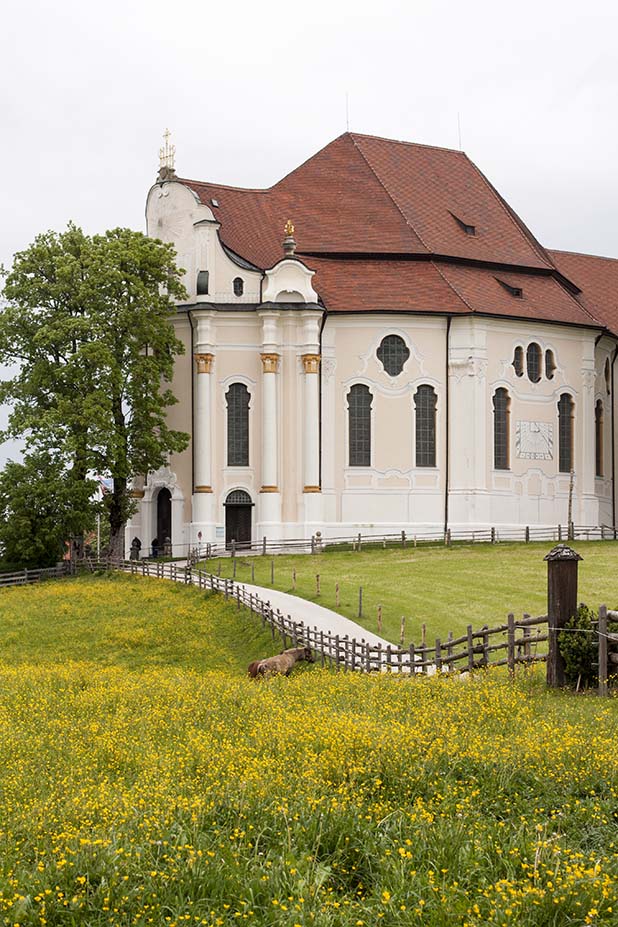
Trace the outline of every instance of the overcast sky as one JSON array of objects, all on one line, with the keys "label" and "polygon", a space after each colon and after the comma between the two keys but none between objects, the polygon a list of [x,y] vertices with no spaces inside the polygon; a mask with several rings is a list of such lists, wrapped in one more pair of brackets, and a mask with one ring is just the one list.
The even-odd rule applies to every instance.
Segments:
[{"label": "overcast sky", "polygon": [[[0,38],[1,104],[0,186],[3,208],[0,226],[0,261],[6,265],[40,230],[61,229],[72,219],[91,233],[120,225],[143,230],[145,195],[156,176],[162,132],[169,126],[176,146],[176,169],[181,176],[254,187],[269,186],[346,129],[346,93],[350,130],[450,147],[463,147],[546,246],[618,257],[618,54],[618,4],[609,0],[512,2],[404,0],[285,0],[226,0],[108,0],[97,4],[73,0],[4,0]],[[8,452],[0,448],[0,465]]]}]

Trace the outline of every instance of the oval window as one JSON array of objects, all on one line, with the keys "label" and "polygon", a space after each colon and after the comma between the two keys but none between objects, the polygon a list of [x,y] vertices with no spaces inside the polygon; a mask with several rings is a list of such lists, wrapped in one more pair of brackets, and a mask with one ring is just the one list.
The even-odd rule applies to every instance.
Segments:
[{"label": "oval window", "polygon": [[233,288],[234,294],[238,297],[243,295],[244,291],[244,282],[241,277],[236,277],[233,282]]},{"label": "oval window", "polygon": [[377,351],[377,356],[381,362],[386,372],[391,376],[396,376],[401,373],[406,362],[410,355],[410,351],[405,342],[400,336],[392,334],[383,338]]}]

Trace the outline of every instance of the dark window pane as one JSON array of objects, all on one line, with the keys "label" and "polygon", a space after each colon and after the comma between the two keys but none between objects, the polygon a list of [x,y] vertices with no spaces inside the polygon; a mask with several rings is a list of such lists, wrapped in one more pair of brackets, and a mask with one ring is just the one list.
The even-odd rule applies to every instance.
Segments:
[{"label": "dark window pane", "polygon": [[410,355],[410,352],[404,340],[399,335],[389,335],[383,339],[377,351],[377,355],[387,373],[392,376],[396,376],[401,373],[406,362]]},{"label": "dark window pane", "polygon": [[572,398],[567,394],[563,394],[560,398],[558,405],[559,421],[558,433],[559,447],[559,472],[568,472],[572,469],[573,429],[573,410],[574,404]]},{"label": "dark window pane", "polygon": [[556,365],[553,351],[549,349],[545,351],[545,371],[547,379],[553,379],[554,374],[556,367]]},{"label": "dark window pane", "polygon": [[244,291],[244,283],[241,277],[236,277],[233,282],[233,288],[235,296],[242,296]]},{"label": "dark window pane", "polygon": [[414,397],[416,412],[416,467],[436,467],[436,411],[437,397],[433,388],[427,385],[420,385]]},{"label": "dark window pane", "polygon": [[515,348],[514,354],[513,365],[516,375],[520,378],[523,374],[523,348],[519,346]]},{"label": "dark window pane", "polygon": [[198,272],[197,279],[197,295],[208,295],[209,279],[209,275],[208,271],[202,271],[204,270]]},{"label": "dark window pane", "polygon": [[541,377],[541,350],[538,344],[532,343],[528,346],[527,353],[527,370],[529,379],[533,382],[538,382]]},{"label": "dark window pane", "polygon": [[596,402],[595,411],[595,449],[596,471],[596,477],[603,477],[603,406],[600,400]]},{"label": "dark window pane", "polygon": [[507,390],[503,388],[499,388],[495,393],[493,398],[494,414],[494,469],[509,469],[509,435],[510,401]]},{"label": "dark window pane", "polygon": [[227,432],[228,466],[249,466],[249,405],[250,395],[245,384],[236,383],[231,385],[226,395],[227,405]]},{"label": "dark window pane", "polygon": [[367,386],[360,384],[353,385],[348,394],[349,426],[349,466],[363,466],[367,467],[371,465],[371,412],[372,396]]}]

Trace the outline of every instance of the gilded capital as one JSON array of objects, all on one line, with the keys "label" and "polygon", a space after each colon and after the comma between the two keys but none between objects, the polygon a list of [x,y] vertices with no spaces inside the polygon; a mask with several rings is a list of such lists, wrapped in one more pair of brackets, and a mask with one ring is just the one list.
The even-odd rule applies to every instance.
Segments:
[{"label": "gilded capital", "polygon": [[319,370],[320,360],[320,354],[305,354],[301,356],[305,374],[317,374]]},{"label": "gilded capital", "polygon": [[210,373],[213,359],[214,359],[214,355],[210,353],[197,353],[193,356],[196,362],[198,374],[206,373]]},{"label": "gilded capital", "polygon": [[276,353],[260,353],[264,373],[277,373],[279,368],[280,355]]}]

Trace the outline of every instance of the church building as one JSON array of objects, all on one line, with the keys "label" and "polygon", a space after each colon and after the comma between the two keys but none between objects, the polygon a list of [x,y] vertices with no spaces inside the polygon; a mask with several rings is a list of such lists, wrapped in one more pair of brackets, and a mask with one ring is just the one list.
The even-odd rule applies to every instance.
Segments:
[{"label": "church building", "polygon": [[173,389],[179,403],[169,410],[170,425],[192,435],[188,448],[134,486],[139,506],[127,530],[127,537],[170,539],[175,550],[185,545],[309,537],[319,530],[324,538],[427,530],[567,524],[570,480],[573,479],[572,521],[587,526],[616,525],[614,372],[618,340],[618,260],[545,249],[469,157],[460,151],[346,132],[269,189],[248,189],[177,177],[167,140],[157,181],[147,195],[147,234],[174,244],[189,298],[178,306],[173,325],[186,350],[176,361]]}]

